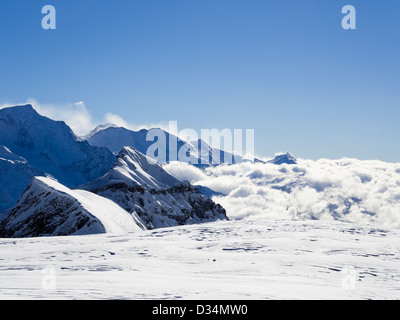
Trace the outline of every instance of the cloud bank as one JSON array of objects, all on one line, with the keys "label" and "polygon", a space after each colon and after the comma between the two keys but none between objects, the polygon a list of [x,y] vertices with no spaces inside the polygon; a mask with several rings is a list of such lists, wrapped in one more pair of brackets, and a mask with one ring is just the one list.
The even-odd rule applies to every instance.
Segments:
[{"label": "cloud bank", "polygon": [[317,161],[307,160],[299,160],[297,165],[289,165],[257,164],[245,163],[228,166],[221,166],[204,170],[198,169],[186,164],[175,162],[164,166],[166,170],[181,180],[187,180],[194,184],[203,185],[226,195],[212,198],[223,206],[231,219],[248,219],[261,217],[275,219],[303,219],[336,220],[400,228],[400,163],[395,164],[378,161],[363,161],[347,158],[339,160],[332,160],[322,159]]}]

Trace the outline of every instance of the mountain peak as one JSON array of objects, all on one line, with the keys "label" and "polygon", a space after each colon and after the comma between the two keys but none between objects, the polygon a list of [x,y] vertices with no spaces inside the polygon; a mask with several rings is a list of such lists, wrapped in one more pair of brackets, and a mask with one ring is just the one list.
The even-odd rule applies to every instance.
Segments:
[{"label": "mountain peak", "polygon": [[277,165],[288,164],[290,165],[297,164],[297,160],[288,152],[287,153],[278,155],[273,159],[267,162]]},{"label": "mountain peak", "polygon": [[130,146],[124,146],[118,154],[119,159],[120,158],[122,158],[125,156],[131,157],[131,158],[136,160],[142,162],[146,161],[149,165],[155,165],[159,166],[159,165],[156,160],[153,159],[148,157],[148,156]]},{"label": "mountain peak", "polygon": [[30,104],[26,104],[24,105],[18,105],[14,107],[19,108],[23,108],[29,110],[34,110],[33,106]]},{"label": "mountain peak", "polygon": [[127,146],[126,146],[121,149],[121,150],[118,154],[119,158],[120,157],[124,155],[129,155],[136,154],[137,151],[131,147]]},{"label": "mountain peak", "polygon": [[90,133],[83,137],[86,140],[90,139],[91,137],[100,132],[111,128],[121,128],[116,125],[111,123],[106,123],[108,124],[98,125],[97,127],[90,131]]},{"label": "mountain peak", "polygon": [[19,105],[7,107],[0,110],[1,112],[12,113],[25,114],[23,115],[30,114],[38,114],[31,104],[26,104],[24,105]]}]

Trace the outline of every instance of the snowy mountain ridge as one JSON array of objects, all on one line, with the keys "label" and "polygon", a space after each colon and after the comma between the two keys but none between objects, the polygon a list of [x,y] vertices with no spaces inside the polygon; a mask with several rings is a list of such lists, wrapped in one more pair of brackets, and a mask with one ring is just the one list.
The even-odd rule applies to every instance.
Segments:
[{"label": "snowy mountain ridge", "polygon": [[0,237],[9,238],[21,238],[47,236],[83,235],[105,233],[121,233],[140,231],[143,227],[138,220],[136,221],[124,210],[113,202],[86,191],[78,190],[71,190],[57,182],[51,179],[43,177],[36,177],[21,197],[17,204],[3,221],[0,225]]}]

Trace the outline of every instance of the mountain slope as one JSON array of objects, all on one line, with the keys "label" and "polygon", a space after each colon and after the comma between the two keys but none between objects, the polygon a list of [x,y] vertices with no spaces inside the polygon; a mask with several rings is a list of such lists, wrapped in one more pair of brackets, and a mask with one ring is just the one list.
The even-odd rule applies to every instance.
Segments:
[{"label": "mountain slope", "polygon": [[27,160],[13,153],[6,146],[0,146],[0,212],[13,206],[17,203],[18,199],[32,180],[34,176],[44,176],[45,174],[40,170],[32,167],[28,164]]},{"label": "mountain slope", "polygon": [[129,212],[136,212],[148,229],[158,228],[227,219],[225,211],[220,205],[215,204],[212,200],[201,194],[197,188],[187,183],[183,183],[173,177],[162,168],[158,163],[129,147],[125,147],[118,155],[116,164],[107,174],[79,188],[93,192],[99,195],[112,200]]},{"label": "mountain slope", "polygon": [[82,235],[104,233],[122,233],[140,231],[143,227],[140,222],[133,219],[137,216],[129,214],[113,202],[86,191],[78,190],[71,190],[51,179],[42,177],[37,177],[32,182],[10,213],[0,224],[0,237],[9,238],[18,238],[50,236]]},{"label": "mountain slope", "polygon": [[79,141],[70,128],[63,122],[51,120],[38,114],[31,105],[26,105],[0,109],[0,144],[5,146],[28,161],[31,166],[51,175],[68,187],[72,187],[86,183],[106,173],[115,161],[115,157],[108,149],[92,146],[86,141]]}]

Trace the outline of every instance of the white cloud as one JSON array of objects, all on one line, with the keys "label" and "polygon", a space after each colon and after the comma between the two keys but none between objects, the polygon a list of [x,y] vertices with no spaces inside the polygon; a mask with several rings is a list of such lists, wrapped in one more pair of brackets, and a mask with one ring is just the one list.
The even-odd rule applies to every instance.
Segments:
[{"label": "white cloud", "polygon": [[214,200],[224,206],[230,218],[235,219],[258,217],[263,217],[277,219],[294,218],[305,219],[338,220],[395,227],[400,227],[400,164],[388,163],[377,161],[362,161],[354,159],[329,160],[322,159],[317,161],[307,160],[299,160],[298,165],[287,165],[277,166],[272,164],[246,163],[228,166],[221,166],[208,168],[203,172],[198,169],[187,168],[178,163],[172,163],[166,166],[169,172],[182,180],[188,180],[195,184],[200,184],[227,195],[213,198]]},{"label": "white cloud", "polygon": [[28,103],[33,104],[32,105],[37,112],[42,115],[57,121],[63,121],[73,130],[75,134],[79,136],[83,135],[87,133],[97,125],[93,120],[91,115],[82,101],[74,103],[70,103],[62,105],[42,104],[33,99],[29,99]]},{"label": "white cloud", "polygon": [[108,113],[106,113],[105,118],[105,122],[113,124],[119,127],[122,127],[129,128],[129,124],[120,116],[116,114]]},{"label": "white cloud", "polygon": [[207,177],[203,170],[197,168],[190,164],[181,162],[171,162],[171,163],[164,165],[163,168],[172,175],[178,179],[182,181],[188,181],[191,183],[197,182],[202,180],[207,179]]}]

